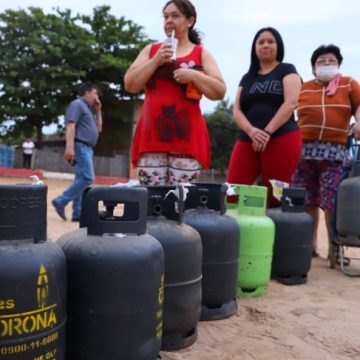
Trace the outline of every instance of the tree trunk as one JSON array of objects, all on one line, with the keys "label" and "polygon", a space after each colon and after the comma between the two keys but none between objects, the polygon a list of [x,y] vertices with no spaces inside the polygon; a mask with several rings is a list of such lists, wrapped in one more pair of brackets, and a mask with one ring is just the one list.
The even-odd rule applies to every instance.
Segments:
[{"label": "tree trunk", "polygon": [[42,126],[42,122],[38,121],[40,122],[37,122],[36,126],[37,138],[38,149],[41,149],[43,146],[43,139]]}]

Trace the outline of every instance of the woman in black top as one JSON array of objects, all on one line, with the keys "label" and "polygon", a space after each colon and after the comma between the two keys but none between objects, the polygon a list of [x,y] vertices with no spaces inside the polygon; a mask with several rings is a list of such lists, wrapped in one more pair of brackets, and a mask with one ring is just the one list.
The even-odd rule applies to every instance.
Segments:
[{"label": "woman in black top", "polygon": [[268,205],[274,205],[278,203],[272,195],[272,190],[268,179],[275,179],[289,183],[300,157],[301,151],[301,135],[294,117],[294,113],[301,86],[301,80],[293,64],[283,63],[284,53],[284,47],[282,39],[278,31],[270,27],[258,30],[253,41],[251,53],[251,62],[249,70],[243,77],[240,82],[233,108],[233,114],[235,121],[240,129],[230,160],[227,181],[231,183],[252,185],[260,175],[263,185],[268,187]]}]

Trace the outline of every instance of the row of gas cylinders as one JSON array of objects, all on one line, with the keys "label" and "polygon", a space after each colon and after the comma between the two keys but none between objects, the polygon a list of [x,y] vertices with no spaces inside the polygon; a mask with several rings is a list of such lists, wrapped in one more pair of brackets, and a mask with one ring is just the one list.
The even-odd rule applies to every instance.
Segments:
[{"label": "row of gas cylinders", "polygon": [[303,190],[289,189],[284,192],[282,208],[266,210],[266,188],[253,186],[234,186],[239,199],[236,209],[227,211],[225,201],[228,186],[224,184],[196,184],[187,188],[157,187],[96,187],[84,191],[80,228],[63,236],[55,243],[46,240],[46,186],[15,185],[1,187],[0,262],[0,357],[6,359],[73,359],[82,360],[121,359],[156,360],[160,350],[178,350],[196,342],[198,320],[214,320],[229,317],[237,311],[237,297],[257,296],[265,293],[270,276],[286,284],[304,284],[311,265],[312,243],[312,218],[303,211]]}]

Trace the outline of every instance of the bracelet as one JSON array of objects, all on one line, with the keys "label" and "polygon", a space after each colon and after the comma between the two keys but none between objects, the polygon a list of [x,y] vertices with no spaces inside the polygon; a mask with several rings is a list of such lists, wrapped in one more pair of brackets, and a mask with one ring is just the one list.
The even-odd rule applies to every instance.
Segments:
[{"label": "bracelet", "polygon": [[268,131],[264,129],[263,131],[271,137],[272,135],[273,134]]}]

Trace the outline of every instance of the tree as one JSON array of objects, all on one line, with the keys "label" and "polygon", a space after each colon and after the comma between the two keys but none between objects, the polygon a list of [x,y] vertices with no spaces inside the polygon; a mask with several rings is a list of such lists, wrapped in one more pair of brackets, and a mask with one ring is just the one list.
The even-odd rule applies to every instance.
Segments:
[{"label": "tree", "polygon": [[[42,143],[42,126],[57,123],[67,103],[73,96],[74,88],[78,83],[79,79],[86,74],[85,70],[87,61],[91,61],[93,54],[90,46],[94,44],[88,31],[77,26],[70,12],[63,12],[62,17],[52,14],[47,16],[40,8],[29,8],[28,12],[24,10],[13,11],[9,9],[0,15],[0,82],[1,86],[0,107],[0,122],[15,121],[9,130],[14,135],[32,135],[35,129],[37,134],[38,142]],[[83,63],[79,59],[85,59]]]},{"label": "tree", "polygon": [[122,99],[133,99],[139,97],[126,92],[124,86],[124,76],[126,71],[134,60],[142,48],[151,41],[142,31],[142,27],[123,17],[117,18],[110,14],[110,6],[102,6],[94,8],[92,16],[81,16],[83,24],[89,27],[94,39],[98,56],[98,60],[87,73],[87,79],[99,85],[102,93],[101,99],[103,103],[104,115],[104,131],[107,136],[101,136],[99,140],[99,148],[102,149],[102,155],[111,155],[112,151],[128,150],[130,146],[133,122],[130,115],[129,106],[124,106]]},{"label": "tree", "polygon": [[229,105],[229,100],[224,100],[219,102],[213,113],[208,113],[204,115],[208,128],[210,137],[212,161],[212,167],[220,172],[220,175],[224,175],[228,166],[231,152],[235,143],[238,130],[238,128],[233,119],[232,114],[232,105]]},{"label": "tree", "polygon": [[95,82],[103,92],[105,103],[104,108],[110,118],[121,118],[121,109],[117,106],[120,99],[126,95],[123,86],[123,77],[125,70],[134,59],[138,51],[146,42],[146,37],[141,31],[141,27],[123,18],[117,19],[109,13],[110,7],[104,6],[94,9],[92,17],[71,14],[70,10],[58,10],[53,14],[46,14],[39,8],[30,7],[26,10],[7,10],[0,15],[0,123],[4,132],[13,137],[30,136],[36,131],[38,143],[42,144],[42,129],[44,125],[58,124],[69,102],[76,97],[79,84],[85,80]]},{"label": "tree", "polygon": [[117,18],[110,14],[110,6],[101,6],[94,8],[92,16],[80,16],[83,24],[88,25],[96,43],[96,51],[98,55],[98,59],[88,71],[87,78],[92,81],[97,83],[102,82],[104,94],[110,94],[119,99],[126,97],[131,95],[125,91],[124,87],[123,78],[126,71],[134,60],[141,49],[151,41],[147,37],[142,31],[142,27],[123,17]]}]

